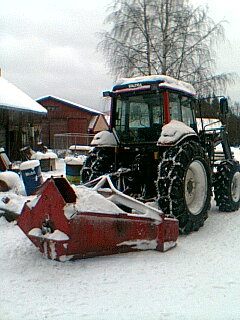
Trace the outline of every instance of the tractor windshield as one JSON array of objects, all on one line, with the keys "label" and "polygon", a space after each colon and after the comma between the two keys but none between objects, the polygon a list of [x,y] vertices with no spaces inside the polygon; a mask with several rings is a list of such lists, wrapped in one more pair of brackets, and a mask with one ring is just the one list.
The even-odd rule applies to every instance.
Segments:
[{"label": "tractor windshield", "polygon": [[133,95],[126,94],[117,96],[116,101],[115,126],[115,130],[121,142],[123,143],[156,142],[160,136],[161,130],[163,123],[163,101],[161,92],[157,94],[150,93],[148,94],[136,93]]}]

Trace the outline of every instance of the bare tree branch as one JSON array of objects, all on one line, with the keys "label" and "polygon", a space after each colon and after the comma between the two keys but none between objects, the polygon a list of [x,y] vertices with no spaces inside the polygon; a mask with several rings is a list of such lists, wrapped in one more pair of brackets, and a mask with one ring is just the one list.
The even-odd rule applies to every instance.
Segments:
[{"label": "bare tree branch", "polygon": [[226,88],[227,84],[234,80],[234,73],[214,75],[216,53],[214,47],[219,39],[224,39],[224,20],[216,23],[208,16],[208,8],[204,6],[194,7],[190,5],[188,0],[114,0],[105,21],[108,24],[112,24],[112,28],[110,32],[105,32],[101,34],[102,41],[100,42],[98,48],[106,54],[106,59],[112,74],[117,77],[124,76],[149,75],[153,73],[165,74],[180,79],[191,82],[195,87],[197,91],[200,95],[204,93],[210,94]]}]

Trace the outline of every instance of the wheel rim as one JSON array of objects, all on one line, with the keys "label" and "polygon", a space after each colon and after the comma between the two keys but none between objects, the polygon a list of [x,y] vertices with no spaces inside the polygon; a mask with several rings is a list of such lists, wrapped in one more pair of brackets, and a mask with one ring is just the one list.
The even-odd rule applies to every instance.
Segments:
[{"label": "wheel rim", "polygon": [[234,202],[238,202],[240,199],[240,173],[238,172],[236,172],[233,177],[231,187],[231,192],[232,198]]},{"label": "wheel rim", "polygon": [[202,162],[198,160],[194,160],[190,165],[186,173],[185,180],[185,200],[189,211],[194,215],[198,215],[202,210],[205,205],[207,194],[208,184],[206,172],[205,168]]}]

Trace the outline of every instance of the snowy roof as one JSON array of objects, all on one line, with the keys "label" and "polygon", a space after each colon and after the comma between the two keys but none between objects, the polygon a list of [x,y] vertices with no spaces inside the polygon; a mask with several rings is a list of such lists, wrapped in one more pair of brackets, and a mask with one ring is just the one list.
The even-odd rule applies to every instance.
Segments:
[{"label": "snowy roof", "polygon": [[91,129],[93,129],[98,119],[98,116],[93,116],[90,121],[88,128]]},{"label": "snowy roof", "polygon": [[100,115],[93,116],[90,121],[89,124],[88,128],[91,130],[95,130],[94,129],[102,131],[102,130],[106,130],[108,128],[109,124],[108,124],[104,114],[100,114]]},{"label": "snowy roof", "polygon": [[81,105],[77,103],[55,96],[51,95],[47,95],[49,96],[44,96],[37,99],[35,100],[38,102],[45,100],[50,98],[57,101],[63,102],[71,106],[86,110],[86,111],[97,114],[103,114],[103,113],[95,109]]},{"label": "snowy roof", "polygon": [[19,111],[29,111],[41,113],[47,113],[47,110],[33,99],[29,97],[29,96],[19,89],[14,85],[9,82],[2,77],[0,77],[0,108],[6,108],[19,109]]},{"label": "snowy roof", "polygon": [[161,75],[153,75],[149,76],[142,76],[130,78],[121,78],[118,80],[112,90],[116,90],[126,88],[136,88],[140,87],[144,85],[148,85],[156,83],[161,87],[172,89],[185,92],[186,93],[191,95],[195,95],[197,93],[196,92],[192,85],[183,81],[175,79],[169,76]]},{"label": "snowy roof", "polygon": [[110,115],[109,114],[105,114],[105,119],[108,125],[110,125]]}]

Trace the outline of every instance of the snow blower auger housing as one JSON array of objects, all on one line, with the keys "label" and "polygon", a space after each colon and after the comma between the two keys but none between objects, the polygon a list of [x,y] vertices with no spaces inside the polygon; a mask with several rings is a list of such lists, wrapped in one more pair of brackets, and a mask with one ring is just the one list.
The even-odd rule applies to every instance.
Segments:
[{"label": "snow blower auger housing", "polygon": [[135,211],[135,213],[129,213],[119,209],[114,212],[106,212],[102,211],[96,212],[78,211],[78,200],[81,204],[81,196],[78,198],[74,190],[65,178],[61,177],[51,177],[38,189],[35,199],[25,204],[21,214],[18,219],[18,225],[32,242],[50,259],[61,261],[65,261],[124,252],[153,249],[160,251],[165,251],[175,246],[178,236],[178,220],[170,218],[165,218],[161,211],[138,201],[128,196],[123,194],[114,187],[109,176],[105,176],[93,181],[89,184],[92,187],[90,199],[94,204],[96,191],[105,196],[105,198],[98,194],[104,200],[124,207]]},{"label": "snow blower auger housing", "polygon": [[[202,117],[202,107],[203,99],[197,101],[194,88],[189,84],[167,76],[156,75],[133,78],[124,78],[119,80],[111,91],[104,92],[104,97],[111,97],[110,130],[97,133],[92,142],[94,148],[87,158],[82,170],[82,182],[88,182],[104,174],[112,174],[112,181],[117,189],[143,202],[155,200],[166,216],[178,218],[180,231],[186,234],[199,229],[207,218],[212,193],[214,193],[217,206],[223,211],[233,211],[239,209],[240,199],[240,184],[239,163],[233,159],[228,140],[225,126],[217,119],[206,119]],[[218,102],[223,120],[228,110],[228,104],[225,97],[214,97],[214,103]]]}]

